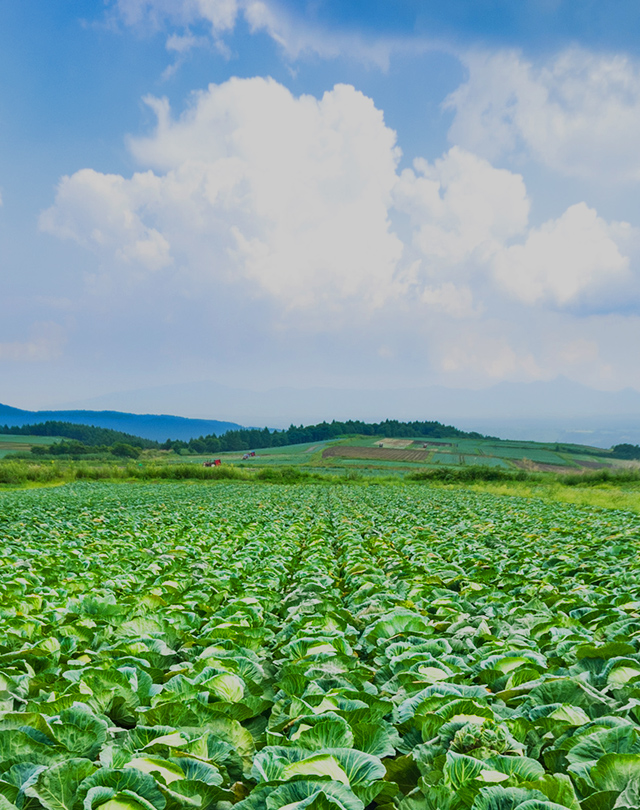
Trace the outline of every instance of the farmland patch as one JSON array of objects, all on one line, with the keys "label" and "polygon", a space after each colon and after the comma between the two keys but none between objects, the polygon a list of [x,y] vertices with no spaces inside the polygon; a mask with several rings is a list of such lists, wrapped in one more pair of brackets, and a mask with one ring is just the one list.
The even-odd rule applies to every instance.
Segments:
[{"label": "farmland patch", "polygon": [[15,453],[28,453],[34,445],[40,446],[51,444],[58,439],[52,437],[34,436],[26,435],[0,434],[0,459]]},{"label": "farmland patch", "polygon": [[410,450],[386,448],[374,447],[362,447],[341,445],[337,445],[326,448],[323,452],[322,457],[327,458],[361,459],[366,460],[399,461],[425,462],[429,459],[430,455],[429,451],[419,450]]},{"label": "farmland patch", "polygon": [[334,810],[449,808],[548,810],[637,807],[640,718],[636,698],[640,675],[640,517],[620,511],[553,505],[534,500],[416,487],[270,487],[238,484],[74,485],[59,489],[0,494],[0,800],[3,810],[68,808],[145,810],[323,808]]}]

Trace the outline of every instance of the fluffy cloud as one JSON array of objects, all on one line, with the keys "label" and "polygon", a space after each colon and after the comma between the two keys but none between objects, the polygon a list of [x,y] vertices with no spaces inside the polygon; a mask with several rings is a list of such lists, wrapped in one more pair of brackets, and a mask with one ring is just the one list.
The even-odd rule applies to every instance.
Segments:
[{"label": "fluffy cloud", "polygon": [[607,222],[583,202],[536,228],[530,224],[530,203],[523,177],[456,145],[434,162],[419,159],[401,172],[395,135],[371,100],[350,86],[338,85],[321,97],[295,96],[272,79],[233,79],[194,95],[187,110],[176,118],[165,99],[147,98],[158,120],[149,136],[129,139],[129,149],[142,170],[129,178],[83,169],[60,181],[54,204],[41,215],[41,229],[96,252],[101,270],[93,279],[82,307],[109,312],[127,328],[132,314],[153,331],[153,351],[167,338],[167,352],[190,354],[199,345],[205,353],[241,321],[248,354],[290,358],[314,355],[348,365],[372,351],[376,360],[408,368],[425,361],[444,380],[466,385],[505,379],[537,380],[558,373],[573,373],[598,384],[619,373],[614,336],[626,333],[620,324],[594,319],[593,313],[613,312],[623,297],[634,300],[630,255],[634,230],[627,225]]},{"label": "fluffy cloud", "polygon": [[[420,159],[398,175],[396,138],[371,100],[350,86],[338,85],[319,100],[308,95],[297,98],[274,80],[233,79],[194,95],[189,109],[176,120],[166,100],[147,98],[158,119],[151,136],[129,140],[130,151],[141,165],[153,168],[126,178],[85,169],[61,180],[54,205],[41,216],[41,229],[94,249],[107,269],[126,268],[130,274],[165,271],[182,277],[182,286],[198,290],[238,283],[249,295],[269,295],[284,311],[312,307],[318,312],[366,312],[406,296],[430,309],[459,319],[479,314],[492,285],[526,304],[574,305],[594,290],[627,280],[630,261],[621,246],[632,229],[624,224],[608,224],[582,202],[539,228],[529,227],[529,202],[523,178],[457,146],[433,163]],[[400,216],[408,221],[403,242],[392,225]]]},{"label": "fluffy cloud", "polygon": [[[523,153],[566,175],[621,181],[640,179],[640,159],[636,145],[636,134],[640,125],[640,63],[623,54],[609,55],[573,48],[534,63],[515,51],[458,53],[468,70],[468,80],[448,97],[443,105],[456,113],[449,133],[451,142],[492,160],[504,154]],[[203,23],[209,26],[214,43],[226,53],[222,37],[233,30],[241,17],[253,33],[264,32],[280,45],[285,56],[293,61],[308,53],[327,59],[348,57],[386,70],[394,53],[422,52],[437,46],[416,36],[397,40],[381,37],[367,39],[349,32],[324,30],[277,0],[114,0],[111,7],[118,19],[128,26],[164,28],[170,31],[166,47],[179,55],[208,41],[189,30]]]},{"label": "fluffy cloud", "polygon": [[150,172],[134,175],[131,181],[117,175],[105,175],[90,169],[77,171],[72,177],[64,177],[59,184],[56,199],[56,206],[45,211],[40,218],[41,229],[64,239],[72,239],[103,254],[110,253],[117,259],[128,264],[140,265],[147,270],[161,269],[171,262],[168,240],[157,230],[143,223],[141,216],[145,204],[159,192],[160,180]]},{"label": "fluffy cloud", "polygon": [[[420,159],[414,161],[414,168],[403,171],[394,191],[395,206],[410,217],[414,229],[412,243],[418,255],[423,278],[448,278],[447,286],[436,291],[428,286],[422,296],[424,303],[440,302],[445,312],[470,315],[474,312],[469,284],[477,289],[488,274],[502,291],[528,305],[543,303],[563,307],[586,301],[590,293],[599,292],[599,305],[612,300],[625,282],[631,282],[629,257],[623,252],[634,232],[627,223],[607,223],[584,203],[571,206],[559,218],[550,220],[537,229],[529,226],[529,202],[523,178],[507,170],[495,168],[486,160],[458,147],[454,147],[432,164]],[[464,282],[454,300],[455,280]],[[421,273],[413,266],[413,278],[421,278]]]},{"label": "fluffy cloud", "polygon": [[414,160],[414,168],[403,171],[395,190],[395,201],[398,209],[409,215],[414,228],[414,244],[432,268],[440,265],[449,273],[452,266],[472,260],[483,263],[496,253],[507,240],[524,232],[528,223],[529,203],[522,177],[506,170],[496,169],[485,160],[454,146],[448,153],[432,165],[422,159]]},{"label": "fluffy cloud", "polygon": [[572,205],[559,219],[547,222],[537,229],[532,229],[523,244],[510,246],[498,252],[494,260],[494,270],[497,280],[516,297],[530,305],[546,298],[558,305],[563,306],[579,298],[583,293],[606,286],[615,285],[628,278],[629,258],[622,255],[615,240],[616,232],[625,228],[623,224],[610,226],[585,204]]},{"label": "fluffy cloud", "polygon": [[515,52],[472,54],[465,58],[469,73],[468,80],[449,96],[444,105],[456,113],[449,134],[450,140],[492,160],[506,153],[523,153],[562,173],[579,177],[621,181],[637,181],[640,177],[640,153],[637,147],[637,134],[640,128],[640,66],[625,55],[608,56],[575,49],[560,53],[542,64],[534,65]]},{"label": "fluffy cloud", "polygon": [[130,141],[132,152],[139,161],[164,173],[142,172],[129,179],[83,170],[61,181],[54,206],[42,215],[41,228],[97,249],[106,265],[133,260],[153,271],[175,261],[196,282],[226,282],[234,279],[251,283],[256,291],[267,292],[289,307],[322,303],[330,305],[356,295],[373,307],[381,304],[394,286],[394,275],[403,246],[391,231],[388,214],[398,158],[394,135],[370,99],[348,86],[337,86],[318,100],[309,96],[294,98],[286,88],[268,79],[231,80],[197,95],[191,108],[178,120],[173,119],[166,101],[149,100],[158,115],[158,126],[152,137]]}]

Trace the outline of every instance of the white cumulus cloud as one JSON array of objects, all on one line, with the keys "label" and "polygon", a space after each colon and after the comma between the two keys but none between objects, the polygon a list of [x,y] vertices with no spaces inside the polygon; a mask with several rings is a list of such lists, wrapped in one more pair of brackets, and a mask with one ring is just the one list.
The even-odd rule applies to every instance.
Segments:
[{"label": "white cumulus cloud", "polygon": [[54,206],[42,215],[42,228],[100,250],[105,261],[134,260],[151,269],[164,267],[174,258],[195,279],[220,282],[238,279],[251,282],[255,290],[271,294],[287,306],[302,306],[321,301],[330,304],[354,295],[377,307],[391,291],[403,244],[391,231],[388,214],[399,155],[394,136],[371,100],[349,86],[337,86],[318,100],[310,96],[295,97],[285,88],[272,80],[232,80],[198,94],[188,112],[174,120],[166,101],[149,100],[158,115],[157,130],[148,138],[131,140],[131,150],[140,163],[156,168],[127,179],[84,169],[61,181]]},{"label": "white cumulus cloud", "polygon": [[[190,335],[184,313],[198,307],[197,321],[208,324],[261,321],[255,332],[277,334],[278,350],[316,336],[385,348],[397,356],[421,350],[448,379],[539,379],[547,367],[588,369],[586,335],[566,326],[596,313],[612,312],[633,286],[630,257],[634,231],[629,225],[607,222],[582,201],[540,226],[530,224],[530,201],[523,177],[457,145],[433,162],[420,159],[401,172],[396,137],[371,99],[349,85],[338,85],[319,98],[295,95],[273,79],[233,79],[194,94],[186,111],[176,117],[165,99],[147,98],[158,120],[148,136],[129,139],[129,148],[141,170],[128,178],[84,169],[60,180],[54,204],[41,215],[41,229],[94,250],[101,266],[86,299],[153,301],[152,311]],[[541,347],[535,323],[551,314],[567,322],[554,321],[555,346],[569,345],[563,356]],[[603,352],[602,369],[609,363],[610,350]]]},{"label": "white cumulus cloud", "polygon": [[150,172],[135,174],[130,181],[118,175],[106,175],[90,169],[77,171],[72,177],[63,177],[59,184],[56,199],[56,205],[42,213],[39,224],[43,231],[54,234],[63,239],[71,239],[102,254],[110,253],[127,263],[138,263],[148,270],[159,270],[171,262],[168,241],[158,230],[145,224],[142,219],[144,207],[148,201],[153,200],[159,189],[159,179]]},{"label": "white cumulus cloud", "polygon": [[546,298],[561,306],[573,301],[586,291],[619,282],[628,275],[629,259],[622,254],[615,240],[616,226],[610,226],[583,202],[569,207],[560,218],[545,223],[539,228],[531,230],[523,244],[513,245],[498,252],[493,263],[496,279],[511,293],[525,303],[532,304]]},{"label": "white cumulus cloud", "polygon": [[522,177],[509,171],[495,168],[487,161],[459,147],[454,147],[440,159],[431,164],[421,158],[414,161],[414,167],[403,171],[395,190],[396,207],[410,216],[414,229],[414,243],[431,267],[439,264],[447,269],[473,258],[483,263],[498,251],[507,240],[524,232],[527,226],[529,211],[529,202]]},{"label": "white cumulus cloud", "polygon": [[530,202],[522,176],[493,166],[485,159],[458,147],[452,147],[443,157],[431,164],[421,159],[414,161],[414,168],[402,171],[393,196],[397,208],[409,216],[413,225],[412,243],[419,257],[411,272],[412,279],[447,278],[449,286],[434,288],[427,286],[422,294],[424,303],[441,302],[444,312],[473,314],[472,300],[485,279],[491,277],[498,288],[528,305],[543,303],[561,307],[581,302],[586,294],[607,289],[606,299],[612,301],[617,290],[619,300],[623,283],[631,281],[629,256],[625,252],[635,232],[627,223],[608,223],[584,203],[573,204],[561,216],[535,228],[529,224]]},{"label": "white cumulus cloud", "polygon": [[535,65],[516,52],[473,53],[464,57],[469,73],[468,80],[448,97],[444,106],[456,112],[449,134],[452,142],[491,159],[514,153],[524,154],[561,173],[578,177],[622,181],[637,181],[640,177],[640,152],[637,147],[640,124],[640,65],[630,57],[621,54],[605,55],[572,48]]}]

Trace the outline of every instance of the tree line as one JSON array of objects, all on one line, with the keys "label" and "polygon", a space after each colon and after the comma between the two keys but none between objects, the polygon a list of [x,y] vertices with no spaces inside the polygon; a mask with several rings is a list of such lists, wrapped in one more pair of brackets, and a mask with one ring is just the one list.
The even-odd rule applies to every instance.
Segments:
[{"label": "tree line", "polygon": [[26,435],[60,437],[74,441],[90,447],[111,447],[119,443],[143,449],[159,448],[158,442],[115,430],[111,429],[82,424],[51,420],[44,422],[17,427],[5,425],[0,427],[0,434],[7,435]]},{"label": "tree line", "polygon": [[640,446],[627,443],[624,443],[613,446],[611,455],[617,458],[630,460],[634,460],[640,459]]},{"label": "tree line", "polygon": [[39,456],[75,456],[105,454],[134,458],[144,449],[159,449],[198,454],[210,454],[228,451],[243,451],[333,440],[350,435],[376,436],[394,438],[423,438],[427,439],[472,438],[478,439],[487,438],[476,432],[466,432],[437,421],[420,421],[404,422],[389,419],[379,423],[369,423],[357,420],[335,421],[308,426],[291,426],[285,430],[246,428],[227,431],[219,436],[211,434],[187,441],[169,439],[162,444],[158,442],[107,428],[57,421],[50,421],[18,427],[0,426],[0,434],[62,437],[62,441],[50,445],[34,446],[30,453]]},{"label": "tree line", "polygon": [[35,456],[65,456],[75,458],[87,456],[100,456],[111,455],[121,458],[135,459],[139,457],[143,448],[123,442],[116,442],[110,445],[88,445],[76,440],[63,440],[59,442],[55,442],[49,445],[33,445],[30,453]]},{"label": "tree line", "polygon": [[400,438],[470,438],[481,439],[485,437],[475,432],[466,432],[436,421],[422,421],[402,422],[395,420],[388,420],[378,423],[369,423],[352,420],[341,422],[335,421],[308,426],[290,426],[287,430],[274,431],[267,428],[261,429],[241,429],[231,430],[219,436],[209,435],[187,441],[177,440],[168,440],[161,445],[162,449],[203,454],[230,451],[242,451],[332,440],[349,435],[358,435]]}]

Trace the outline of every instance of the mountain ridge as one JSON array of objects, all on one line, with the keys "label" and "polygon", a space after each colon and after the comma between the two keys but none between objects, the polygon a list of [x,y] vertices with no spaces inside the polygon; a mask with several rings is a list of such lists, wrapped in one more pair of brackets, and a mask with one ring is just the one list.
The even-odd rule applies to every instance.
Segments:
[{"label": "mountain ridge", "polygon": [[186,441],[200,436],[213,434],[217,436],[229,430],[235,430],[244,427],[238,423],[226,421],[206,419],[197,419],[166,414],[138,414],[112,410],[97,411],[81,409],[65,410],[42,410],[36,411],[24,410],[0,403],[0,425],[15,427],[49,421],[69,422],[75,424],[84,424],[116,430],[143,438],[162,442],[168,439]]},{"label": "mountain ridge", "polygon": [[640,392],[629,387],[616,391],[605,391],[591,388],[562,377],[552,380],[525,383],[506,381],[481,389],[451,388],[439,385],[347,387],[311,386],[278,386],[256,389],[230,386],[211,380],[205,380],[116,392],[85,400],[65,403],[60,408],[94,408],[143,413],[150,407],[159,407],[166,413],[179,413],[191,418],[207,418],[213,404],[221,419],[276,428],[285,428],[292,424],[313,424],[323,421],[357,419],[373,422],[391,418],[407,421],[418,419],[434,419],[440,421],[481,418],[534,419],[640,415]]}]

